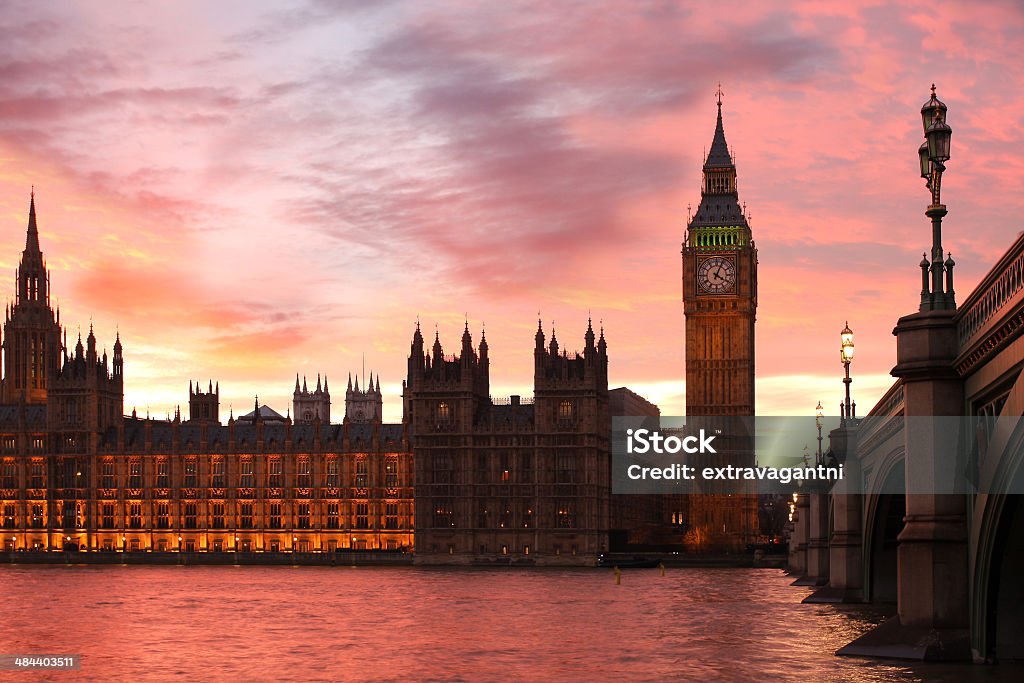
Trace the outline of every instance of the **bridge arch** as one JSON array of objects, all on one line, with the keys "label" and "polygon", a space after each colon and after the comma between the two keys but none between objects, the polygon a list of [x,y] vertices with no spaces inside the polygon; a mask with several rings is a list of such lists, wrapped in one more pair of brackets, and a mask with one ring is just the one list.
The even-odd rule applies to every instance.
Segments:
[{"label": "bridge arch", "polygon": [[903,527],[906,507],[905,498],[905,471],[903,450],[899,449],[890,454],[883,462],[866,502],[865,517],[864,560],[865,566],[864,597],[866,601],[877,603],[893,603],[897,602],[898,580],[898,535]]},{"label": "bridge arch", "polygon": [[1011,418],[1015,423],[1005,448],[999,454],[997,470],[990,483],[998,489],[977,495],[976,510],[980,509],[973,577],[973,601],[972,610],[974,655],[977,660],[1024,660],[1024,495],[1019,495],[1024,489],[1024,420]]}]

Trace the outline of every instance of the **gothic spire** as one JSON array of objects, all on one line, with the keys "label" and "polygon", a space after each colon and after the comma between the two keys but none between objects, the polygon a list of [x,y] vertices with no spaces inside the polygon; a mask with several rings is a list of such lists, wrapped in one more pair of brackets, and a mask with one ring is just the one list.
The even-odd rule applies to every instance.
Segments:
[{"label": "gothic spire", "polygon": [[734,163],[726,142],[724,131],[722,111],[722,91],[719,83],[719,88],[716,94],[717,110],[717,119],[716,128],[710,150],[705,161],[704,168],[706,169],[714,167],[733,167]]},{"label": "gothic spire", "polygon": [[40,252],[36,216],[34,201],[34,185],[30,193],[30,205],[27,232],[25,253],[37,254]]},{"label": "gothic spire", "polygon": [[[739,205],[736,167],[725,138],[722,109],[722,94],[720,86],[716,93],[717,121],[712,143],[703,167],[703,181],[700,204],[689,219],[687,225],[692,246],[740,246],[749,242],[751,237],[745,210]],[[739,228],[728,233],[701,230],[703,228]]]}]

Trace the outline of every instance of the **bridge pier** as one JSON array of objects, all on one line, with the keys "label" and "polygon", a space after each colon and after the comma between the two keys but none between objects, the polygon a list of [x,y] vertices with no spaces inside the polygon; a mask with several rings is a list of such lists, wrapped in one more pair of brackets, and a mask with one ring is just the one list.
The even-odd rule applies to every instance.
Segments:
[{"label": "bridge pier", "polygon": [[806,576],[800,585],[809,585],[822,586],[828,582],[829,574],[829,502],[827,488],[819,482],[815,482],[809,493],[809,532],[807,546],[807,567]]},{"label": "bridge pier", "polygon": [[954,458],[936,456],[957,442],[956,419],[934,419],[961,416],[965,409],[962,382],[953,365],[959,349],[953,310],[927,310],[900,318],[894,331],[897,338],[897,364],[891,373],[904,381],[904,407],[905,479],[907,487],[905,525],[898,537],[898,615],[840,650],[838,654],[929,660],[970,661],[966,500],[963,495],[941,494],[956,477]]},{"label": "bridge pier", "polygon": [[831,501],[833,527],[829,541],[828,576],[828,583],[803,601],[809,603],[855,603],[864,601],[864,573],[863,536],[861,531],[863,502],[861,473],[859,459],[848,456],[854,449],[847,446],[855,437],[856,423],[851,420],[829,433],[830,452],[836,460],[844,465],[844,479],[835,483],[829,497]]},{"label": "bridge pier", "polygon": [[798,577],[793,585],[803,585],[799,583],[805,578],[807,567],[807,543],[809,535],[809,522],[810,518],[808,494],[801,490],[796,497],[793,525],[793,534],[790,541],[789,572]]}]

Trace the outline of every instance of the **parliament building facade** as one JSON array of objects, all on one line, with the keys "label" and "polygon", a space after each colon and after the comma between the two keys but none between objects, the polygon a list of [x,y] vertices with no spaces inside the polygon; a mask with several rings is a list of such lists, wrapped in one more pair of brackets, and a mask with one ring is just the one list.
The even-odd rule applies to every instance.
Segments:
[{"label": "parliament building facade", "polygon": [[489,395],[489,360],[485,338],[474,348],[467,325],[459,354],[445,355],[438,336],[427,350],[417,324],[413,337],[404,392],[404,420],[398,424],[383,424],[380,379],[347,385],[343,422],[330,423],[330,394],[326,378],[312,390],[297,378],[293,398],[295,420],[256,402],[251,413],[221,422],[218,385],[189,384],[189,416],[161,420],[124,415],[124,365],[122,341],[116,336],[112,356],[100,351],[94,331],[70,347],[58,313],[50,304],[49,277],[40,246],[33,195],[30,205],[26,244],[18,271],[16,299],[7,311],[2,338],[4,369],[0,415],[0,524],[5,551],[324,553],[350,550],[415,551],[417,562],[593,563],[596,553],[607,549],[609,533],[609,399],[606,342],[587,324],[583,354],[561,352],[556,338],[536,332],[535,398],[494,400]]}]

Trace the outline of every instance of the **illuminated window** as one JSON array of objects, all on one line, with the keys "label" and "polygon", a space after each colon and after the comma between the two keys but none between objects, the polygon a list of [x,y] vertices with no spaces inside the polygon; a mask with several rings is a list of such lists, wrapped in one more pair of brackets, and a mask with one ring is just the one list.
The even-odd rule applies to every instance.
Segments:
[{"label": "illuminated window", "polygon": [[111,529],[115,528],[115,503],[103,503],[102,508],[101,524],[103,529]]},{"label": "illuminated window", "polygon": [[564,421],[573,419],[573,404],[569,401],[562,401],[559,405],[558,414],[558,418]]},{"label": "illuminated window", "polygon": [[11,489],[17,488],[17,467],[14,459],[5,459],[2,464],[2,470],[0,470],[0,488]]},{"label": "illuminated window", "polygon": [[143,484],[142,485],[141,463],[139,459],[134,458],[129,461],[129,488],[136,489],[141,489]]},{"label": "illuminated window", "polygon": [[398,475],[397,471],[398,465],[396,457],[390,456],[386,458],[385,465],[385,486],[388,488],[394,488],[398,486]]},{"label": "illuminated window", "polygon": [[225,504],[222,502],[215,502],[211,504],[211,527],[215,529],[221,529],[225,528]]},{"label": "illuminated window", "polygon": [[512,516],[511,505],[509,501],[505,499],[499,507],[499,528],[510,528],[512,525]]},{"label": "illuminated window", "polygon": [[438,421],[441,423],[447,423],[451,420],[450,409],[449,404],[445,402],[440,402],[438,405]]},{"label": "illuminated window", "polygon": [[368,512],[369,505],[366,503],[357,503],[356,506],[355,528],[360,529],[369,529]]},{"label": "illuminated window", "polygon": [[167,502],[158,502],[156,506],[156,527],[160,529],[167,529],[171,528],[170,517],[170,504]]},{"label": "illuminated window", "polygon": [[365,457],[358,457],[356,461],[355,488],[364,488],[368,486],[368,464]]},{"label": "illuminated window", "polygon": [[268,527],[274,529],[278,529],[282,528],[282,504],[279,502],[269,504],[269,510]]},{"label": "illuminated window", "polygon": [[523,528],[532,528],[534,525],[534,513],[532,505],[527,504],[524,509],[522,517],[523,521]]},{"label": "illuminated window", "polygon": [[310,529],[310,504],[306,503],[299,503],[297,506],[297,527],[301,529]]},{"label": "illuminated window", "polygon": [[253,503],[241,503],[239,506],[239,527],[245,529],[253,529]]},{"label": "illuminated window", "polygon": [[282,465],[280,457],[271,457],[268,462],[268,468],[267,485],[272,488],[280,488],[283,484]]},{"label": "illuminated window", "polygon": [[30,488],[37,489],[43,488],[45,484],[45,466],[42,460],[32,459],[30,466]]},{"label": "illuminated window", "polygon": [[116,488],[116,468],[115,461],[111,458],[104,459],[101,465],[101,488],[110,489]]},{"label": "illuminated window", "polygon": [[221,456],[214,456],[211,460],[211,469],[210,486],[213,488],[222,488],[226,486],[225,467],[224,458]]},{"label": "illuminated window", "polygon": [[157,488],[169,488],[169,466],[167,458],[158,458],[156,463],[157,473],[157,480],[156,484]]},{"label": "illuminated window", "polygon": [[14,504],[5,504],[3,511],[3,525],[5,529],[12,529],[16,528],[16,521],[15,516],[16,508]]},{"label": "illuminated window", "polygon": [[194,529],[198,528],[197,519],[197,504],[194,502],[186,502],[183,506],[184,523],[183,526],[187,529]]},{"label": "illuminated window", "polygon": [[454,527],[455,523],[451,501],[447,499],[437,501],[434,512],[434,527]]},{"label": "illuminated window", "polygon": [[327,512],[326,527],[329,529],[336,529],[340,528],[339,509],[339,504],[335,502],[327,504]]},{"label": "illuminated window", "polygon": [[62,506],[63,528],[72,528],[77,527],[78,507],[76,503],[72,501],[64,501]]},{"label": "illuminated window", "polygon": [[184,486],[187,488],[195,488],[197,485],[197,474],[198,468],[197,459],[194,457],[186,457],[184,465]]},{"label": "illuminated window", "polygon": [[129,528],[135,529],[139,529],[143,528],[142,513],[142,504],[138,502],[133,502],[128,505],[129,517]]},{"label": "illuminated window", "polygon": [[335,488],[340,485],[339,478],[338,460],[337,456],[329,456],[326,461],[326,473],[325,486]]},{"label": "illuminated window", "polygon": [[295,486],[301,488],[309,488],[311,485],[311,476],[310,461],[308,456],[300,456],[297,461],[296,468],[296,479]]},{"label": "illuminated window", "polygon": [[386,503],[385,508],[385,528],[392,530],[399,528],[398,517],[398,503]]},{"label": "illuminated window", "polygon": [[240,460],[239,467],[239,486],[242,488],[253,488],[255,485],[253,465],[252,457],[244,457]]},{"label": "illuminated window", "polygon": [[41,504],[33,504],[31,508],[32,520],[32,528],[43,528],[45,524],[45,519],[44,506]]}]

